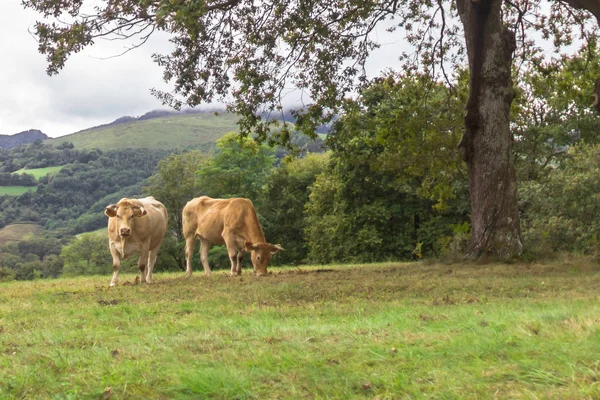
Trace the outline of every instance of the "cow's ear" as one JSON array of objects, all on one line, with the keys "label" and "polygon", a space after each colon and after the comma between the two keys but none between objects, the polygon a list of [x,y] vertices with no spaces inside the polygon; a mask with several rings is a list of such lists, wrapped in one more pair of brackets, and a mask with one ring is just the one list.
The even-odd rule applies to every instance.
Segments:
[{"label": "cow's ear", "polygon": [[245,244],[246,250],[249,251],[257,250],[258,248],[258,246],[249,241],[246,241]]},{"label": "cow's ear", "polygon": [[133,208],[134,214],[135,217],[139,217],[143,216],[147,214],[147,212],[143,207],[139,206],[140,207],[135,207]]},{"label": "cow's ear", "polygon": [[279,244],[276,244],[274,245],[270,245],[271,253],[274,254],[278,252],[278,251],[282,251],[286,250]]},{"label": "cow's ear", "polygon": [[107,206],[105,210],[105,215],[107,215],[109,217],[115,217],[117,214],[117,206],[116,204],[112,204],[112,205]]}]

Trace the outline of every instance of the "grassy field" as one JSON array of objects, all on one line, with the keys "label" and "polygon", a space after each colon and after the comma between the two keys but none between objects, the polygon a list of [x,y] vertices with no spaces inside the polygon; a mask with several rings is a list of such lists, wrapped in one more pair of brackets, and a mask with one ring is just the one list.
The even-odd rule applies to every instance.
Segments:
[{"label": "grassy field", "polygon": [[21,169],[14,172],[15,174],[19,174],[26,173],[32,175],[37,179],[38,179],[49,174],[54,174],[60,171],[63,167],[61,166],[55,166],[51,167],[42,168],[28,169]]},{"label": "grassy field", "polygon": [[154,285],[134,285],[134,275],[121,275],[121,287],[108,289],[108,276],[0,284],[0,398],[72,399],[328,399],[396,399],[403,398],[469,399],[474,398],[561,399],[600,398],[600,268],[596,262],[567,259],[550,265],[437,265],[392,263],[368,265],[307,267],[277,270],[262,279],[250,275],[246,269],[242,278],[231,278],[221,271],[206,279],[197,272],[188,280],[182,274],[156,274]]},{"label": "grassy field", "polygon": [[65,141],[72,142],[77,149],[92,149],[96,148],[106,150],[119,149],[126,147],[157,149],[185,149],[202,145],[210,142],[214,142],[228,132],[237,131],[237,116],[227,113],[216,115],[212,113],[200,113],[196,114],[185,114],[145,120],[92,129],[45,141],[51,144],[59,144]]},{"label": "grassy field", "polygon": [[108,235],[106,226],[93,231],[85,232],[75,235],[76,237],[80,237],[80,236],[89,234],[105,236],[107,237]]},{"label": "grassy field", "polygon": [[29,191],[35,191],[37,188],[37,186],[0,186],[0,195],[19,196]]}]

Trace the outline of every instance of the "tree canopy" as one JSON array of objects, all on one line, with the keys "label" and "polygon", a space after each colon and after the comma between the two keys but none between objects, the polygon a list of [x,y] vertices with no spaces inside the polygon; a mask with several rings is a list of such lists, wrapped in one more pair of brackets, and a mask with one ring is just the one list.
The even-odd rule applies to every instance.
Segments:
[{"label": "tree canopy", "polygon": [[156,29],[170,33],[174,48],[170,54],[155,54],[154,59],[164,70],[164,79],[173,84],[171,93],[153,91],[163,102],[176,108],[218,100],[227,102],[229,110],[242,115],[240,124],[243,135],[253,131],[258,138],[273,143],[290,143],[291,129],[287,123],[272,131],[272,125],[280,123],[273,116],[284,115],[286,96],[294,87],[303,95],[302,105],[293,110],[297,128],[315,138],[316,127],[337,117],[346,97],[358,94],[368,81],[366,64],[370,54],[380,45],[376,29],[384,29],[412,44],[412,49],[389,54],[403,59],[405,71],[417,70],[455,86],[459,77],[455,69],[469,63],[469,94],[465,102],[464,133],[459,145],[467,167],[472,208],[472,235],[467,254],[473,257],[488,256],[510,258],[524,251],[520,229],[510,112],[515,93],[513,82],[523,65],[554,58],[546,50],[553,47],[557,54],[578,40],[591,44],[598,40],[597,20],[600,16],[600,0],[568,0],[545,2],[541,0],[458,0],[454,1],[372,0],[359,1],[271,0],[256,2],[249,0],[122,0],[99,3],[82,0],[22,0],[23,5],[41,13],[46,19],[36,24],[35,33],[39,40],[39,51],[47,56],[49,74],[58,73],[70,56],[102,38],[119,39],[138,38],[135,46],[142,45]]}]

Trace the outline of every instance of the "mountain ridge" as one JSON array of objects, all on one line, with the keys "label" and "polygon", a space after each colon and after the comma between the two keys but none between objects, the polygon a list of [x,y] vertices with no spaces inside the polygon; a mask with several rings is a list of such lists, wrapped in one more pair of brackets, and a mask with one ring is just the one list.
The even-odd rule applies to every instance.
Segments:
[{"label": "mountain ridge", "polygon": [[49,139],[49,137],[38,129],[31,129],[14,134],[10,135],[4,135],[0,134],[0,148],[8,149],[16,147],[24,144],[28,144],[36,141],[37,140],[41,140],[43,141]]}]

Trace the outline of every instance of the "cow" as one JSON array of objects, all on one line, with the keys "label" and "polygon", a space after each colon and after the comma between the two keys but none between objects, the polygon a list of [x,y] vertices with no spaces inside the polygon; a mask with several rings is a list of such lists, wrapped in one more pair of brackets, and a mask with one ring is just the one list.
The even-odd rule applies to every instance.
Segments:
[{"label": "cow", "polygon": [[138,266],[142,283],[152,283],[152,273],[159,249],[167,229],[168,215],[166,207],[152,196],[140,199],[123,198],[116,204],[112,204],[106,207],[105,214],[109,217],[108,223],[109,248],[113,261],[113,276],[109,286],[118,286],[118,276],[121,260],[131,256],[134,252],[139,252]]},{"label": "cow", "polygon": [[251,259],[255,274],[259,276],[266,274],[268,264],[273,254],[284,249],[278,244],[274,245],[267,243],[253,203],[248,199],[242,198],[220,199],[214,199],[207,196],[202,196],[188,201],[182,211],[183,233],[185,238],[186,276],[192,276],[192,258],[197,237],[200,241],[200,258],[206,276],[210,276],[211,272],[208,261],[208,252],[211,244],[226,244],[231,264],[231,276],[241,275],[241,267],[243,256],[245,251],[251,252]]}]

